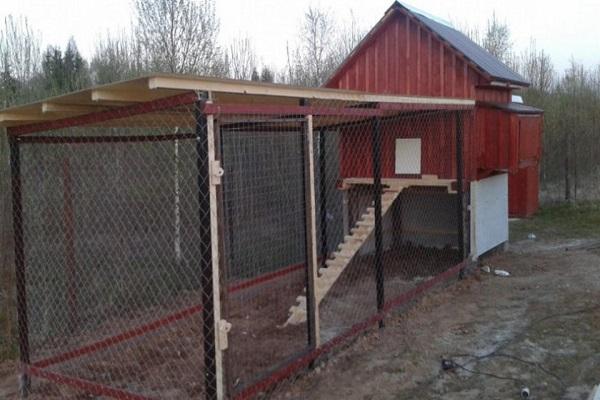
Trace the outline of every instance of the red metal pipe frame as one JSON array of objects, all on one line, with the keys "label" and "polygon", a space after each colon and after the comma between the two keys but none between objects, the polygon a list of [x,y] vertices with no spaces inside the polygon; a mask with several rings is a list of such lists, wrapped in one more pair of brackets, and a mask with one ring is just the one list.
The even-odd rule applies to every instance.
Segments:
[{"label": "red metal pipe frame", "polygon": [[[162,318],[149,323],[93,343],[64,353],[34,362],[32,365],[36,367],[42,368],[92,353],[137,337],[183,319],[188,318],[202,310],[202,305],[197,305],[166,316]],[[232,285],[228,288],[228,292],[232,293],[276,279],[304,268],[305,264],[296,264],[274,272],[270,273]]]},{"label": "red metal pipe frame", "polygon": [[235,396],[235,400],[243,400],[252,398],[259,393],[268,389],[276,383],[288,378],[293,374],[304,368],[321,356],[329,352],[334,348],[338,346],[382,320],[387,313],[391,310],[414,299],[434,286],[458,274],[466,265],[466,260],[442,273],[395,298],[385,303],[381,312],[377,313],[363,321],[352,326],[349,330],[334,338],[308,354],[294,361],[262,380],[243,390]]},{"label": "red metal pipe frame", "polygon": [[405,103],[370,103],[376,105],[376,108],[338,107],[314,106],[278,105],[270,105],[258,104],[254,105],[238,104],[207,104],[204,110],[204,113],[218,115],[267,115],[271,116],[291,115],[336,116],[361,117],[383,117],[387,115],[386,111],[444,110],[471,110],[474,106],[455,104],[437,104]]},{"label": "red metal pipe frame", "polygon": [[160,111],[182,105],[195,103],[198,99],[196,93],[191,92],[142,103],[84,115],[37,123],[7,128],[8,135],[18,136],[38,132],[47,131],[104,122],[111,120]]},{"label": "red metal pipe frame", "polygon": [[97,396],[107,396],[121,400],[151,400],[151,398],[139,395],[123,390],[107,386],[86,380],[56,373],[34,366],[25,366],[26,371],[29,375],[48,380],[57,383],[83,390]]},{"label": "red metal pipe frame", "polygon": [[[148,400],[148,398],[84,380],[54,373],[43,369],[49,366],[98,351],[155,330],[172,323],[189,317],[201,311],[202,305],[197,305],[142,326],[78,349],[36,362],[25,367],[28,373],[54,382],[85,390],[98,395],[106,395],[117,399]],[[385,303],[382,310],[364,321],[353,325],[350,329],[309,353],[275,372],[266,378],[247,388],[235,396],[236,400],[248,399],[267,389],[272,385],[287,378],[301,369],[306,367],[315,360],[383,319],[386,314],[393,309],[412,300],[436,285],[458,274],[466,266],[466,260],[429,280]],[[277,272],[268,274],[230,287],[231,292],[237,291],[272,280],[303,268],[304,264],[298,264]]]}]

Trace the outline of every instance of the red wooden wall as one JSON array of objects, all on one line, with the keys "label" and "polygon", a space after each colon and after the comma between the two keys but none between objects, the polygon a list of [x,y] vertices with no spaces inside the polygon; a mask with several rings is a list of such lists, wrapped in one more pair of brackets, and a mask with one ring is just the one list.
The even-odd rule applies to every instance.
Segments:
[{"label": "red wooden wall", "polygon": [[481,75],[469,62],[421,24],[400,10],[394,9],[385,17],[380,26],[357,51],[327,83],[326,87],[359,90],[380,93],[445,97],[476,98],[475,87],[480,84],[486,84]]},{"label": "red wooden wall", "polygon": [[[382,135],[382,177],[387,178],[396,177],[395,170],[395,139],[400,138],[421,138],[421,174],[437,175],[441,178],[451,179],[456,178],[456,112],[436,112],[430,114],[426,114],[383,121],[381,125]],[[371,124],[361,124],[341,129],[340,143],[341,155],[341,178],[354,177],[372,177]],[[470,142],[469,137],[465,134],[463,139],[465,143],[463,157],[468,157]],[[472,119],[464,117],[466,134],[471,131]],[[465,159],[465,171],[473,170],[470,160]],[[467,177],[471,174],[466,172]]]},{"label": "red wooden wall", "polygon": [[[447,44],[447,43],[400,9],[392,9],[363,44],[343,65],[329,81],[326,87],[391,94],[467,98],[490,102],[509,103],[511,96],[510,88],[493,86],[479,70]],[[464,131],[465,151],[464,158],[467,180],[476,179],[482,168],[491,168],[489,172],[504,167],[505,163],[494,164],[504,159],[500,155],[488,159],[477,157],[478,152],[477,147],[479,142],[483,141],[485,116],[480,118],[478,108],[475,112],[478,124],[474,124],[469,120]],[[423,173],[442,176],[449,170],[449,166],[432,168],[426,154],[440,154],[449,150],[443,143],[454,139],[453,127],[437,131],[435,135],[424,134],[422,145],[423,159]],[[384,148],[384,152],[390,153],[394,151],[393,139],[383,146],[392,145],[390,149]],[[393,163],[388,171],[393,177]],[[412,135],[416,135],[419,130],[413,130]],[[428,140],[434,136],[438,141]],[[443,156],[450,162],[453,158]],[[449,138],[444,136],[449,134],[453,135]],[[478,165],[481,160],[485,165]]]},{"label": "red wooden wall", "polygon": [[[537,173],[542,120],[539,115],[524,122],[522,117],[507,111],[485,106],[483,103],[507,104],[511,102],[512,90],[509,86],[500,86],[492,83],[488,75],[457,52],[445,41],[408,14],[405,10],[392,8],[370,33],[367,38],[324,86],[332,88],[347,89],[389,94],[465,98],[475,99],[479,102],[474,112],[474,121],[468,120],[464,130],[464,161],[467,180],[481,179],[498,171],[510,171],[509,194],[511,215],[520,216],[531,215],[537,208]],[[400,130],[384,129],[383,157],[383,177],[394,177],[394,138],[399,137],[422,137],[422,174],[436,174],[444,178],[454,178],[455,146],[454,120],[447,115],[445,120],[413,120]],[[348,132],[342,136],[342,175],[347,176],[369,176],[371,169],[370,143],[366,137]],[[532,133],[524,136],[523,131]]]}]

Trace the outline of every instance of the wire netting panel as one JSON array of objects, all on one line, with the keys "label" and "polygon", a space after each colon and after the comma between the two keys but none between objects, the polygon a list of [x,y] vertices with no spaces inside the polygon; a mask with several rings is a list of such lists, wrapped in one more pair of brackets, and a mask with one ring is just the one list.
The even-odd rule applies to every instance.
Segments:
[{"label": "wire netting panel", "polygon": [[392,105],[320,100],[308,106],[282,105],[213,105],[187,96],[184,103],[158,103],[126,113],[82,121],[85,126],[53,130],[19,138],[13,169],[14,199],[21,199],[16,226],[22,225],[22,256],[17,258],[17,271],[24,271],[19,314],[27,319],[19,324],[25,369],[34,379],[32,394],[44,398],[78,398],[88,396],[135,399],[215,398],[220,391],[231,398],[247,398],[263,393],[277,394],[276,384],[383,319],[385,313],[411,299],[460,266],[468,251],[467,187],[464,143],[473,124],[468,110],[414,104]]},{"label": "wire netting panel", "polygon": [[224,253],[229,291],[225,312],[227,320],[232,323],[227,354],[229,386],[232,393],[237,392],[305,350],[308,344],[306,323],[284,326],[289,308],[303,291],[306,273],[304,166],[304,136],[301,121],[257,123],[243,121],[242,116],[231,116],[220,120],[222,163],[225,173],[223,180],[223,205],[225,217]]},{"label": "wire netting panel", "polygon": [[20,171],[29,350],[33,375],[48,379],[34,381],[32,396],[71,398],[84,394],[149,398],[203,398],[205,391],[206,374],[215,373],[205,367],[206,332],[214,332],[214,325],[206,323],[207,310],[203,301],[211,289],[205,284],[210,279],[210,239],[206,243],[206,224],[210,211],[207,192],[199,187],[208,180],[208,173],[201,168],[206,162],[206,122],[195,120],[196,110],[194,104],[171,109],[169,114],[146,114],[146,122],[129,128],[129,120],[111,121],[110,126],[70,128],[20,139]]}]

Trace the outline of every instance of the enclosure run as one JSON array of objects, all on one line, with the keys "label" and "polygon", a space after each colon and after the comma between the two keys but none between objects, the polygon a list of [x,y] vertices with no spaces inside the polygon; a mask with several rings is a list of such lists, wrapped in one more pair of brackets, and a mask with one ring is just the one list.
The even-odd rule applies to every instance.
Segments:
[{"label": "enclosure run", "polygon": [[372,325],[383,326],[386,313],[463,270],[470,252],[469,179],[465,172],[463,136],[473,124],[473,99],[386,95],[336,89],[317,89],[179,75],[155,75],[97,87],[1,111],[0,120],[10,140],[13,214],[21,388],[31,398],[78,398],[82,393],[121,399],[181,398],[242,399],[265,393],[276,394],[281,384]]}]

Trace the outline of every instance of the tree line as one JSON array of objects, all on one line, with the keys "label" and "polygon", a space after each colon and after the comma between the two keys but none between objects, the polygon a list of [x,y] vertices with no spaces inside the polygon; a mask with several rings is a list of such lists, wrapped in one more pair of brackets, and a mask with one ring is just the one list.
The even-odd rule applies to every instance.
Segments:
[{"label": "tree line", "polygon": [[537,46],[535,40],[531,40],[528,47],[519,53],[515,51],[508,25],[497,18],[495,13],[488,21],[483,32],[476,29],[462,28],[465,33],[528,80],[532,86],[520,92],[525,103],[544,110],[544,129],[542,141],[542,156],[540,172],[540,192],[542,202],[589,200],[600,200],[600,64],[588,68],[572,58],[567,68],[562,71],[558,71],[548,53]]},{"label": "tree line", "polygon": [[159,72],[191,74],[249,80],[286,83],[309,86],[319,86],[355,46],[364,34],[351,14],[349,24],[339,24],[331,13],[323,8],[309,7],[302,18],[298,33],[298,41],[286,45],[287,65],[279,70],[260,62],[250,38],[241,36],[226,44],[218,42],[220,28],[219,19],[215,11],[215,0],[133,0],[133,24],[130,30],[106,34],[98,39],[90,59],[85,59],[79,52],[75,39],[71,38],[64,48],[53,45],[42,50],[40,36],[24,17],[7,16],[0,31],[0,106],[5,107],[75,90],[95,84],[102,84],[128,79],[146,73]]}]

